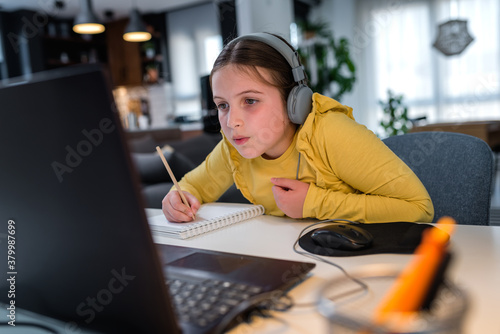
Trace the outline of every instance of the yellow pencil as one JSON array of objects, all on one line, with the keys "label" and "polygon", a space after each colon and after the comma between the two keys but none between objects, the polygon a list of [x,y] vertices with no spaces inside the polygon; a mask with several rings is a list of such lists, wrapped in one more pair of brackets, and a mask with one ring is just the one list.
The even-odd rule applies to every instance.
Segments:
[{"label": "yellow pencil", "polygon": [[[156,146],[156,149],[164,165],[168,172],[170,177],[182,199],[183,203],[191,210],[191,208],[183,192],[174,175],[172,171],[159,146]],[[193,219],[195,218],[193,214]]]}]

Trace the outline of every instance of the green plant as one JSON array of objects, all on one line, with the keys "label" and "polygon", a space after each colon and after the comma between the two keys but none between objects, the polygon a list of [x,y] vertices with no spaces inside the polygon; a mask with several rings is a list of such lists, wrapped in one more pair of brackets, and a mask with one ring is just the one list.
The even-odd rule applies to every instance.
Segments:
[{"label": "green plant", "polygon": [[335,39],[332,34],[328,29],[326,23],[313,23],[305,21],[299,23],[299,27],[303,33],[304,41],[298,48],[298,52],[304,64],[309,80],[309,84],[312,90],[340,101],[342,95],[352,90],[356,79],[356,68],[351,58],[349,50],[349,41],[345,38]]},{"label": "green plant", "polygon": [[144,52],[149,49],[153,49],[154,51],[155,47],[155,43],[151,40],[141,43],[141,47]]},{"label": "green plant", "polygon": [[403,99],[403,95],[395,95],[391,90],[387,90],[388,98],[386,101],[379,100],[379,104],[382,108],[384,113],[380,124],[384,129],[384,136],[392,136],[407,133],[411,126],[411,122],[408,117],[408,107],[404,104]]}]

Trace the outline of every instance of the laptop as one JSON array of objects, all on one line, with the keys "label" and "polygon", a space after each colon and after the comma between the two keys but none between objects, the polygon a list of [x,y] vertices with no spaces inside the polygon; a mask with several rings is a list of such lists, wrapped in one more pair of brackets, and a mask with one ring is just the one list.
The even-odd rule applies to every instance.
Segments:
[{"label": "laptop", "polygon": [[[315,265],[310,263],[259,258],[183,247],[154,244],[145,213],[138,177],[128,151],[118,113],[114,104],[107,69],[99,65],[85,65],[36,73],[27,78],[14,79],[0,83],[0,150],[1,154],[0,189],[0,256],[2,260],[0,278],[0,302],[46,317],[62,320],[73,328],[90,329],[106,333],[206,333],[220,329],[221,322],[228,322],[226,317],[209,320],[201,324],[193,323],[185,314],[195,303],[187,301],[178,306],[172,292],[183,278],[194,283],[215,281],[222,285],[248,289],[260,296],[269,291],[282,291],[301,281]],[[233,301],[233,308],[225,313],[235,315],[243,304]],[[220,291],[210,286],[207,291]],[[255,272],[268,274],[255,276]],[[1,321],[4,326],[8,318]]]}]

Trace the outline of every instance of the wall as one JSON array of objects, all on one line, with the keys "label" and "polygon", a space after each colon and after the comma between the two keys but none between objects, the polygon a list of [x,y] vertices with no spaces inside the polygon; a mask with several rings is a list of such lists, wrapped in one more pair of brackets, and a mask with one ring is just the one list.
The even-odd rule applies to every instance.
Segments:
[{"label": "wall", "polygon": [[359,123],[363,124],[373,131],[377,128],[377,123],[376,116],[366,112],[368,109],[367,105],[369,100],[363,92],[365,85],[369,84],[363,60],[364,44],[362,44],[359,38],[359,34],[360,30],[357,26],[356,15],[356,1],[334,0],[323,0],[320,5],[313,9],[310,14],[310,19],[314,22],[327,22],[331,30],[334,34],[335,38],[345,37],[351,42],[351,54],[356,67],[356,82],[352,91],[344,95],[340,102],[353,108],[353,112],[356,119]]},{"label": "wall", "polygon": [[236,3],[237,22],[239,35],[243,35],[256,32],[272,32],[280,35],[290,41],[290,25],[293,21],[293,0],[241,0]]}]

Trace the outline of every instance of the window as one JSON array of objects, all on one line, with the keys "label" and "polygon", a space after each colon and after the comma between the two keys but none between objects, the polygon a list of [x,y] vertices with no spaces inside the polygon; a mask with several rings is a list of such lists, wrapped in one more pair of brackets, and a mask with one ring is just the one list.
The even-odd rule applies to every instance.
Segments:
[{"label": "window", "polygon": [[213,64],[222,47],[222,38],[220,32],[216,6],[210,3],[169,13],[167,18],[169,37],[169,50],[170,64],[174,91],[175,115],[197,118],[201,118],[201,91],[200,78],[210,73]]},{"label": "window", "polygon": [[[404,100],[409,107],[410,117],[426,116],[429,122],[439,122],[496,119],[500,118],[500,39],[500,2],[496,0],[445,0],[393,1],[360,0],[358,4],[358,26],[362,27],[365,37],[365,45],[364,59],[367,65],[367,78],[374,78],[366,87],[366,95],[381,100],[386,100],[388,88],[395,93],[404,95]],[[460,55],[446,56],[432,46],[437,36],[438,25],[452,19],[468,20],[468,30],[474,40]],[[377,108],[378,119],[381,119],[381,109]]]}]

